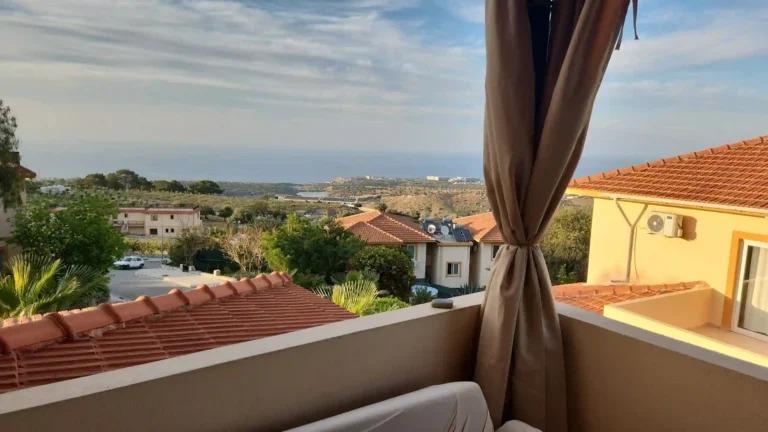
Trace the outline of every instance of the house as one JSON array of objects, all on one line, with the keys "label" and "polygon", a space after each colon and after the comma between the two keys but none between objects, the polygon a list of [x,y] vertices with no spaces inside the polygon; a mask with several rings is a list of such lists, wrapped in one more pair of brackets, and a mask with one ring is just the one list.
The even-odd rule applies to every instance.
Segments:
[{"label": "house", "polygon": [[426,176],[426,180],[429,181],[437,181],[439,182],[446,181],[450,178],[449,177],[441,176],[435,176],[429,175],[431,176]]},{"label": "house", "polygon": [[374,210],[337,219],[344,229],[354,234],[369,245],[384,245],[401,246],[407,249],[414,263],[414,275],[417,281],[425,281],[427,275],[426,270],[428,259],[428,250],[427,245],[436,243],[435,239],[430,235],[424,232],[420,226],[405,216],[382,212]]},{"label": "house", "polygon": [[639,293],[671,289],[675,292],[603,306],[605,316],[754,363],[768,366],[768,136],[765,136],[577,179],[570,183],[568,193],[594,198],[587,284],[562,288],[581,301],[599,301],[599,295],[610,296],[621,286],[624,293]]},{"label": "house", "polygon": [[144,207],[121,207],[118,214],[113,220],[113,225],[125,234],[145,236],[174,237],[180,234],[184,229],[201,226],[200,208],[166,208]]},{"label": "house", "polygon": [[[17,245],[9,244],[14,231],[14,226],[16,214],[16,208],[10,208],[6,209],[3,205],[3,212],[0,216],[0,270],[4,267],[4,263],[13,256],[21,252],[21,250]],[[36,178],[36,173],[27,168],[17,164],[14,166],[22,179],[27,180]],[[26,189],[21,191],[21,200],[24,205],[27,199]]]},{"label": "house", "polygon": [[8,319],[0,322],[0,393],[52,383],[147,363],[344,320],[355,318],[354,314],[294,284],[286,273],[273,273],[211,287],[204,285],[186,292],[175,289],[165,295],[150,297],[143,296],[135,301],[80,310],[55,313],[24,319]]},{"label": "house", "polygon": [[475,243],[472,249],[469,280],[472,284],[478,287],[482,287],[487,285],[490,273],[490,269],[497,254],[500,248],[503,244],[503,240],[492,213],[490,212],[464,217],[454,219],[454,222],[461,224],[469,230]]},{"label": "house", "polygon": [[434,286],[439,290],[443,288],[459,288],[469,282],[471,267],[470,256],[473,243],[471,233],[463,226],[454,222],[450,217],[437,221],[428,217],[423,224],[423,231],[435,239],[435,243],[429,245],[432,250],[428,251],[428,284]]}]

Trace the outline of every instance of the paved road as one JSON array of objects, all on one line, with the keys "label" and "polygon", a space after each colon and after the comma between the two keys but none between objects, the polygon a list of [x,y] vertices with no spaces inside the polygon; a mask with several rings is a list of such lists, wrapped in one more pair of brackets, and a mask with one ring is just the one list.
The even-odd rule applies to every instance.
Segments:
[{"label": "paved road", "polygon": [[[113,301],[117,301],[119,297],[124,301],[131,301],[142,295],[154,296],[168,293],[172,288],[184,288],[183,286],[158,279],[154,279],[145,277],[141,277],[136,274],[136,270],[111,270],[110,274],[112,278],[110,284]],[[147,262],[144,268],[160,268],[160,262]]]}]

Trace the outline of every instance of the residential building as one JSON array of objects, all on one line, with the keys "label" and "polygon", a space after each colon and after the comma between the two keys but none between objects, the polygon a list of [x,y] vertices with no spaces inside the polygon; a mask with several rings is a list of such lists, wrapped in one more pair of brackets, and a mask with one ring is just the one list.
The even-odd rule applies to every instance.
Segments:
[{"label": "residential building", "polygon": [[469,279],[472,284],[479,287],[486,286],[488,282],[490,273],[490,269],[497,254],[503,244],[503,240],[492,213],[490,212],[454,219],[454,222],[461,224],[469,230],[475,243],[472,249]]},{"label": "residential building", "polygon": [[572,294],[578,291],[590,296],[613,295],[620,285],[624,293],[646,293],[664,287],[678,291],[604,307],[606,316],[699,346],[714,350],[768,367],[768,206],[768,136],[767,136],[572,180],[568,193],[594,198],[587,285],[569,288]]},{"label": "residential building", "polygon": [[202,285],[191,291],[172,290],[169,294],[152,297],[143,296],[133,302],[102,305],[96,308],[48,314],[27,319],[10,319],[0,322],[0,393],[8,392],[147,363],[339,321],[355,318],[353,314],[291,282],[291,277],[284,273],[273,273],[213,287]]},{"label": "residential building", "polygon": [[447,181],[449,178],[450,177],[438,176],[426,176],[426,180],[431,181]]},{"label": "residential building", "polygon": [[125,234],[156,237],[176,237],[185,229],[202,225],[199,208],[166,208],[144,207],[121,207],[119,213],[113,220],[113,224]]},{"label": "residential building", "polygon": [[470,253],[472,245],[472,240],[470,232],[462,226],[453,222],[449,217],[438,221],[428,218],[423,223],[423,231],[433,237],[436,242],[430,246],[432,250],[428,252],[428,283],[440,291],[445,288],[456,289],[468,283],[470,272]]},{"label": "residential building", "polygon": [[437,243],[433,237],[422,231],[421,227],[406,216],[392,214],[374,210],[338,219],[340,223],[346,230],[351,232],[369,245],[386,245],[401,246],[407,249],[414,263],[414,275],[417,281],[425,281],[427,276],[426,269],[428,261],[428,250],[427,245]]},{"label": "residential building", "polygon": [[[16,245],[11,244],[10,240],[13,234],[15,228],[14,223],[17,212],[15,208],[7,208],[3,205],[3,212],[0,216],[0,270],[4,267],[4,263],[13,256],[21,252],[21,249]],[[27,180],[36,178],[36,173],[27,168],[20,165],[16,165],[17,171],[22,179]],[[22,203],[26,203],[27,197],[26,190],[22,190],[21,195]]]}]

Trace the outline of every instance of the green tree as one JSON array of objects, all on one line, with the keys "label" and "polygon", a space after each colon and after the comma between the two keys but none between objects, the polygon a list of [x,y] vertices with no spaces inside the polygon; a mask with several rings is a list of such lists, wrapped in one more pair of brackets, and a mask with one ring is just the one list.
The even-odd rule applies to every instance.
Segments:
[{"label": "green tree", "polygon": [[67,209],[53,213],[45,206],[31,206],[16,215],[15,228],[12,242],[21,246],[24,250],[43,256],[62,260],[66,266],[85,265],[103,272],[107,271],[116,259],[122,256],[125,246],[122,236],[112,225],[111,219],[117,215],[119,209],[115,203],[95,197],[88,197],[80,200],[72,201]]},{"label": "green tree", "polygon": [[191,193],[200,194],[219,195],[223,193],[223,190],[217,183],[210,180],[202,180],[191,184],[188,189]]},{"label": "green tree", "polygon": [[368,280],[360,279],[345,282],[332,286],[325,286],[313,290],[316,294],[331,301],[335,304],[358,316],[363,315],[365,311],[371,307],[378,296],[378,290],[375,282]]},{"label": "green tree", "polygon": [[292,214],[287,217],[286,222],[275,231],[265,233],[262,241],[265,257],[270,268],[279,271],[295,271],[299,274],[307,275],[311,274],[324,276],[326,283],[330,283],[333,274],[346,270],[347,261],[365,246],[359,239],[334,222],[322,227],[311,223],[305,218]]},{"label": "green tree", "polygon": [[85,176],[80,183],[82,187],[88,188],[101,187],[107,187],[108,185],[105,175],[100,173],[93,173]]},{"label": "green tree", "polygon": [[388,208],[387,204],[383,202],[380,202],[376,207],[377,210],[381,212],[386,212],[386,211]]},{"label": "green tree", "polygon": [[411,292],[411,288],[415,281],[413,261],[407,251],[402,247],[380,246],[372,246],[361,249],[350,259],[349,268],[353,270],[370,271],[379,274],[379,288],[388,292],[392,295],[405,301],[409,299]]},{"label": "green tree", "polygon": [[385,297],[383,298],[377,298],[364,310],[362,314],[363,316],[386,312],[399,309],[405,308],[410,306],[410,304],[401,300],[397,298],[389,297]]},{"label": "green tree", "polygon": [[224,218],[228,218],[232,216],[234,212],[234,210],[229,206],[225,206],[225,207],[219,210],[217,214],[219,215],[217,216]]},{"label": "green tree", "polygon": [[424,286],[421,286],[414,289],[411,295],[410,302],[413,305],[417,305],[421,304],[428,303],[435,299],[437,297],[430,290],[430,289]]},{"label": "green tree", "polygon": [[0,197],[5,209],[18,207],[22,204],[21,197],[21,192],[23,191],[24,181],[18,170],[19,159],[18,152],[19,141],[15,134],[17,126],[16,118],[11,113],[10,107],[4,105],[0,98]]},{"label": "green tree", "polygon": [[210,206],[202,206],[200,209],[200,214],[205,216],[214,215],[216,214],[215,210]]},{"label": "green tree", "polygon": [[189,229],[184,229],[175,239],[169,250],[169,257],[174,265],[184,264],[189,265],[194,265],[194,259],[198,252],[204,249],[211,249],[217,247],[215,240],[204,230],[198,227],[194,227]]},{"label": "green tree", "polygon": [[554,217],[552,222],[539,244],[548,267],[553,284],[571,283],[586,280],[592,217],[590,207],[571,207],[559,210]]},{"label": "green tree", "polygon": [[158,180],[153,183],[153,188],[158,191],[175,192],[183,193],[187,192],[187,188],[180,182],[176,180],[167,181],[165,180]]},{"label": "green tree", "polygon": [[106,274],[92,267],[75,265],[64,268],[61,260],[54,260],[49,257],[26,253],[12,258],[8,265],[10,272],[0,279],[0,319],[15,317],[25,317],[52,312],[92,306],[108,300],[109,296],[108,282],[109,278]]},{"label": "green tree", "polygon": [[282,220],[274,217],[261,217],[253,220],[250,225],[254,227],[262,229],[264,231],[274,231],[282,225]]}]

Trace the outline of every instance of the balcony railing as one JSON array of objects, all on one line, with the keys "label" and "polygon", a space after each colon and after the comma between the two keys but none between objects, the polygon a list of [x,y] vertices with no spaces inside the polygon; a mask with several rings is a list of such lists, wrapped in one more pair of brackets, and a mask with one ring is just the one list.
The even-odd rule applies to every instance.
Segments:
[{"label": "balcony railing", "polygon": [[[256,430],[275,431],[297,426],[435,384],[464,380],[470,377],[482,293],[456,298],[454,310],[439,310],[423,305],[249,342],[0,395],[0,422],[6,430],[47,430],[73,424],[84,430]],[[768,369],[620,323],[604,317],[563,305],[559,307],[566,360],[569,419],[571,431],[649,431],[653,430],[740,431],[764,431],[768,420]]]},{"label": "balcony railing", "polygon": [[116,225],[121,226],[125,225],[132,226],[142,226],[146,223],[142,220],[113,220],[113,224]]}]

